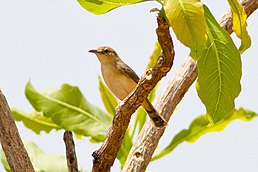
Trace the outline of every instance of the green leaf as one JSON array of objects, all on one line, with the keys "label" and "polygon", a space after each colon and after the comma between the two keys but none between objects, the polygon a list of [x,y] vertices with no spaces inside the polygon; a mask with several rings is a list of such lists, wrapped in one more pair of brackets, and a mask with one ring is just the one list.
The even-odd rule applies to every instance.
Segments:
[{"label": "green leaf", "polygon": [[206,107],[207,112],[207,116],[211,124],[215,123],[221,120],[227,116],[234,108],[234,100],[238,95],[241,89],[240,81],[242,73],[241,70],[241,61],[239,52],[233,42],[229,34],[223,29],[219,25],[207,8],[205,7],[205,12],[207,28],[208,38],[207,44],[202,56],[201,56],[197,62],[198,72],[198,78],[196,88],[197,86],[198,95]]},{"label": "green leaf", "polygon": [[232,14],[232,24],[233,22],[232,30],[236,33],[237,37],[241,39],[241,45],[239,49],[240,53],[242,53],[251,46],[251,39],[246,29],[247,25],[247,24],[246,20],[247,16],[243,7],[238,0],[228,0],[229,3],[231,8]]},{"label": "green leaf", "polygon": [[174,31],[179,41],[183,43],[183,44],[191,49],[191,54],[193,58],[197,59],[199,56],[205,44],[206,40],[206,29],[203,5],[200,1],[201,0],[165,0],[164,3],[164,7],[165,13],[168,19],[170,24]]},{"label": "green leaf", "polygon": [[152,161],[159,159],[164,156],[170,153],[179,145],[185,141],[190,142],[188,143],[193,143],[202,136],[209,133],[214,132],[219,132],[225,129],[226,126],[232,122],[236,120],[250,121],[255,118],[258,117],[258,114],[254,112],[241,108],[233,111],[231,115],[212,126],[209,125],[209,121],[207,120],[205,115],[200,116],[193,120],[188,129],[185,129],[181,131],[175,136],[167,147],[159,153],[152,158]]},{"label": "green leaf", "polygon": [[140,133],[140,132],[146,120],[147,113],[146,112],[144,109],[145,108],[139,107],[137,110],[135,117],[134,126],[132,135],[134,136],[134,135],[136,131],[138,125],[138,132],[136,133]]},{"label": "green leaf", "polygon": [[83,8],[92,13],[95,14],[100,15],[98,14],[103,14],[111,10],[121,6],[133,4],[141,2],[143,2],[143,0],[78,0],[79,3]]},{"label": "green leaf", "polygon": [[1,155],[0,153],[1,161],[1,162],[6,172],[11,172],[11,170],[8,163],[5,155],[2,149],[1,150]]},{"label": "green leaf", "polygon": [[[78,136],[91,136],[91,143],[97,143],[105,140],[107,131],[109,126],[111,125],[112,115],[106,114],[96,107],[87,102],[78,88],[67,84],[63,84],[60,89],[53,89],[40,92],[34,89],[29,81],[26,86],[25,92],[28,99],[34,108],[39,112],[25,113],[20,111],[16,109],[13,109],[13,115],[15,119],[24,123],[26,127],[31,129],[38,134],[42,131],[50,132],[53,129],[61,129],[70,130],[74,132]],[[123,166],[127,157],[132,146],[132,139],[129,131],[127,131],[125,135],[120,149],[117,156],[122,166]],[[110,98],[113,98],[109,96],[102,99],[108,102],[111,102]],[[111,103],[109,109],[115,109],[114,103]],[[102,87],[101,90],[109,91]],[[104,96],[108,95],[106,91],[103,95]]]},{"label": "green leaf", "polygon": [[[158,41],[157,41],[154,46],[154,49],[149,59],[149,62],[146,68],[146,71],[155,65],[158,59],[162,52],[161,47]],[[159,85],[159,83],[157,83],[155,87],[152,90],[148,96],[149,101],[152,102],[153,102],[154,99],[156,95],[156,91]]]},{"label": "green leaf", "polygon": [[[67,168],[66,161],[65,157],[61,155],[54,153],[56,154],[49,155],[44,152],[33,142],[31,141],[26,141],[25,143],[25,147],[28,152],[30,158],[32,162],[34,168],[36,172],[67,172]],[[10,168],[8,164],[5,156],[2,150],[1,153],[1,161],[6,171],[11,172]]]},{"label": "green leaf", "polygon": [[116,99],[106,86],[104,84],[101,77],[100,76],[98,77],[99,81],[99,89],[102,100],[103,103],[107,111],[108,112],[113,115],[114,115],[116,111],[115,109],[118,105],[118,103]]},{"label": "green leaf", "polygon": [[18,121],[22,121],[26,127],[30,129],[36,133],[36,134],[40,134],[41,131],[45,131],[47,133],[54,129],[58,130],[62,129],[61,126],[55,124],[50,118],[46,118],[41,112],[38,112],[34,111],[30,113],[23,112],[17,109],[13,108],[12,110],[12,114],[15,120]]},{"label": "green leaf", "polygon": [[31,104],[37,111],[42,113],[45,117],[49,118],[57,125],[63,128],[63,129],[73,131],[75,134],[92,137],[96,141],[104,141],[106,137],[106,133],[107,129],[111,124],[112,116],[103,112],[102,110],[95,106],[89,103],[84,97],[78,87],[72,86],[68,84],[63,84],[60,89],[51,89],[44,91],[40,92],[35,89],[29,81],[26,86],[25,93],[27,98]]},{"label": "green leaf", "polygon": [[152,53],[149,59],[149,62],[146,68],[146,70],[147,70],[154,66],[156,63],[158,59],[161,54],[161,47],[158,41],[157,42],[156,41],[154,45],[153,49],[154,48]]}]

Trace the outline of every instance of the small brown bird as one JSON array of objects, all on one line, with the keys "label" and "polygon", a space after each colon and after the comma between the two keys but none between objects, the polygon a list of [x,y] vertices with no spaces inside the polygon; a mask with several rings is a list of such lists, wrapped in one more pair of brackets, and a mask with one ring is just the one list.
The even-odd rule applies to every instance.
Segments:
[{"label": "small brown bird", "polygon": [[[119,99],[122,100],[126,98],[135,88],[136,87],[139,80],[139,78],[135,72],[127,65],[123,62],[115,51],[111,48],[107,46],[104,46],[100,47],[95,50],[91,50],[88,52],[94,53],[98,58],[101,64],[101,72],[105,82],[110,91]],[[166,125],[166,124],[165,120],[161,117],[153,106],[149,101],[147,97],[142,104],[142,107],[145,109],[149,116],[157,127],[162,127]]]}]

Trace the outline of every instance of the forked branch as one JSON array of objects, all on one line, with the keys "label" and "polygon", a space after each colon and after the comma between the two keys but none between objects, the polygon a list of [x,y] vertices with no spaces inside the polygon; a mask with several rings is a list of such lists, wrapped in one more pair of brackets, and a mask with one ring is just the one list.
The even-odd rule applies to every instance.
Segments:
[{"label": "forked branch", "polygon": [[[175,108],[197,77],[197,70],[196,63],[190,56],[188,58],[178,71],[176,73],[170,82],[167,87],[158,98],[156,107],[159,113],[168,121],[172,115]],[[145,171],[157,146],[159,141],[165,130],[165,128],[160,129],[156,128],[148,120],[144,125],[140,133],[128,156],[124,167],[123,172],[141,172]],[[250,16],[258,7],[258,0],[246,0],[241,2],[246,12],[247,16]],[[222,18],[220,23],[221,27],[228,31],[230,33],[232,33],[232,16],[229,10]]]},{"label": "forked branch", "polygon": [[118,107],[114,116],[112,125],[109,130],[107,137],[101,148],[93,153],[94,158],[92,172],[108,172],[113,164],[117,154],[122,142],[122,140],[127,129],[130,121],[131,116],[140,105],[161,78],[165,76],[172,66],[174,57],[174,52],[172,40],[169,31],[169,26],[167,22],[164,17],[160,14],[157,18],[158,23],[158,27],[156,31],[158,38],[160,44],[163,50],[163,54],[159,58],[157,62],[154,67],[150,69],[143,75],[138,84],[136,88]]}]

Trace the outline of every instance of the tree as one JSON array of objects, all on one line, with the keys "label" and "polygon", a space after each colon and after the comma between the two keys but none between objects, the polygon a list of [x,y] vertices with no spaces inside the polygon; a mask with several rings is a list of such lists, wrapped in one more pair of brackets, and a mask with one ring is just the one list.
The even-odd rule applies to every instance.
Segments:
[{"label": "tree", "polygon": [[[169,22],[180,41],[191,49],[191,56],[197,61],[198,75],[197,85],[199,96],[205,105],[207,110],[207,115],[199,117],[193,121],[189,129],[180,131],[165,149],[153,158],[157,159],[172,151],[176,146],[184,141],[188,141],[192,142],[199,138],[200,136],[209,132],[219,131],[225,127],[228,123],[236,119],[250,120],[257,116],[255,113],[242,109],[238,109],[234,110],[234,100],[240,92],[241,64],[240,54],[251,44],[245,31],[245,16],[237,2],[233,2],[236,7],[237,15],[233,21],[240,21],[240,27],[234,27],[236,32],[243,31],[237,34],[242,39],[242,44],[238,50],[231,39],[225,31],[219,27],[212,15],[206,7],[197,2],[189,7],[185,4],[178,5],[177,1],[166,1],[163,9],[159,10],[159,18],[158,16],[159,25],[157,31],[161,48],[157,45],[152,57],[157,59],[158,55],[166,61],[158,60],[157,65],[152,68],[153,70],[146,73],[136,90],[125,102],[128,102],[119,106],[115,116],[123,114],[128,116],[127,120],[122,121],[115,117],[113,122],[115,126],[122,123],[121,128],[125,132],[132,113],[141,103],[141,98],[148,94],[162,76],[164,76],[172,64],[174,56],[172,43],[169,37],[168,26]],[[47,92],[38,92],[29,81],[26,87],[26,95],[28,99],[37,112],[27,114],[13,108],[13,114],[16,120],[22,120],[27,127],[37,132],[44,130],[49,131],[53,129],[61,129],[72,130],[76,135],[90,136],[93,142],[101,142],[105,140],[107,128],[111,123],[111,116],[88,102],[77,87],[66,84],[59,89],[52,90]],[[166,112],[161,112],[168,120],[174,109],[197,76],[196,62],[189,58],[179,73],[168,87],[164,97],[170,97],[164,101],[161,96],[157,109],[161,111],[162,107],[169,107]],[[164,131],[153,127],[150,123],[146,122],[144,127],[138,137],[138,141],[147,139],[156,141],[151,148],[142,150],[147,150],[148,155],[134,148],[127,161],[124,169],[132,167],[136,169],[136,165],[129,166],[133,163],[139,164],[138,157],[146,157],[138,169],[145,169],[151,156],[157,145],[159,139]],[[126,157],[132,145],[132,132],[121,133],[120,129],[117,133],[113,132],[116,127],[110,128],[109,135],[118,136],[122,142],[120,135],[126,134],[120,150],[117,156],[123,166]],[[112,96],[104,86],[100,79],[102,98],[107,108],[108,113],[113,113],[117,103]],[[103,167],[103,163],[101,157],[107,157],[104,151],[94,154],[95,160],[94,167]],[[101,4],[101,8],[90,8],[96,13],[106,12],[118,6],[111,6],[107,4]],[[142,127],[146,119],[140,119],[142,111],[136,113],[136,122],[135,127]],[[222,23],[222,27],[226,28],[230,34],[231,22]],[[251,6],[244,6],[252,11],[257,8],[255,0]],[[103,171],[107,171],[112,164],[114,159],[110,161],[104,160],[105,163],[109,163]],[[81,5],[88,9],[91,6],[85,1],[79,1]],[[151,82],[145,78],[151,73],[155,82]],[[137,142],[133,145],[144,145],[144,142]],[[112,150],[113,159],[116,157],[116,152]],[[178,87],[178,80],[182,82],[182,86]],[[152,131],[156,134],[143,134]],[[104,148],[111,142],[105,142]],[[113,146],[117,150],[121,146]],[[179,11],[185,10],[183,15]],[[98,166],[98,162],[102,162],[101,166]],[[175,14],[172,9],[177,9]],[[252,13],[246,10],[248,15]],[[162,48],[164,54],[160,54]],[[33,118],[27,119],[33,114]],[[212,60],[206,60],[210,58],[215,58]],[[188,21],[183,23],[184,19]],[[167,101],[173,104],[167,104]],[[192,15],[191,11],[195,11]],[[187,73],[189,75],[181,75]],[[140,98],[137,94],[141,94]],[[232,8],[234,14],[234,8]]]}]

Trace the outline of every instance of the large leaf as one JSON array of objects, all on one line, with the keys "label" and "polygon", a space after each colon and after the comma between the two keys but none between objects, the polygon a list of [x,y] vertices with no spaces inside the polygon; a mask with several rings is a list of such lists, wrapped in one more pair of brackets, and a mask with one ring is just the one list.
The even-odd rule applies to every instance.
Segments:
[{"label": "large leaf", "polygon": [[208,118],[211,124],[215,123],[221,120],[231,112],[234,108],[234,100],[238,95],[241,89],[240,82],[242,72],[241,71],[241,63],[240,54],[233,42],[229,34],[223,29],[219,25],[207,8],[205,7],[205,12],[207,27],[208,39],[206,47],[202,55],[197,62],[198,72],[197,88],[198,94],[200,98],[206,107]]},{"label": "large leaf", "polygon": [[51,119],[44,116],[43,115],[41,112],[38,112],[34,111],[30,113],[23,112],[17,109],[12,109],[12,114],[15,120],[18,121],[22,121],[26,127],[30,129],[36,133],[36,134],[40,134],[41,131],[45,131],[47,133],[54,129],[58,130],[62,129],[62,127],[54,123]]},{"label": "large leaf", "polygon": [[114,115],[116,111],[115,109],[118,105],[118,103],[116,99],[106,86],[104,84],[101,77],[100,76],[98,77],[99,81],[99,89],[102,100],[103,103],[106,109],[110,114]]},{"label": "large leaf", "polygon": [[188,129],[185,129],[181,131],[175,136],[167,147],[155,156],[153,157],[152,161],[159,159],[173,151],[175,148],[183,142],[186,141],[190,143],[193,143],[202,136],[209,133],[214,132],[219,132],[221,131],[232,122],[236,120],[250,121],[255,118],[258,117],[258,114],[254,112],[241,108],[233,111],[231,115],[212,126],[209,125],[209,121],[207,120],[205,115],[200,116],[193,120]]},{"label": "large leaf", "polygon": [[203,5],[200,1],[201,0],[165,0],[164,3],[164,7],[165,13],[177,37],[183,44],[191,49],[191,54],[193,58],[197,59],[201,52],[206,42],[206,29]]},{"label": "large leaf", "polygon": [[251,46],[251,39],[249,35],[248,34],[247,29],[246,31],[247,24],[246,20],[247,16],[245,12],[243,7],[238,0],[228,0],[229,3],[231,8],[232,14],[232,22],[233,24],[232,29],[241,40],[241,45],[239,49],[240,53],[242,53]]},{"label": "large leaf", "polygon": [[103,112],[102,110],[95,106],[89,103],[84,97],[81,92],[78,88],[67,84],[63,84],[60,89],[51,89],[44,91],[40,92],[35,89],[29,81],[26,86],[25,93],[27,98],[31,104],[37,111],[42,113],[45,117],[49,118],[57,125],[62,127],[63,129],[72,131],[77,134],[85,136],[89,136],[96,141],[104,141],[106,137],[107,128],[111,125],[112,116]]},{"label": "large leaf", "polygon": [[103,14],[113,9],[121,6],[133,4],[138,3],[144,1],[142,0],[78,0],[79,4],[88,11],[94,14],[100,15],[98,14]]},{"label": "large leaf", "polygon": [[[67,172],[68,168],[67,170],[66,160],[64,156],[60,155],[55,153],[56,154],[49,155],[44,152],[33,142],[31,141],[26,141],[25,143],[25,147],[28,152],[30,158],[32,162],[34,168],[36,172]],[[1,161],[6,171],[11,172],[10,168],[8,164],[5,156],[2,150],[1,153]]]}]

